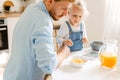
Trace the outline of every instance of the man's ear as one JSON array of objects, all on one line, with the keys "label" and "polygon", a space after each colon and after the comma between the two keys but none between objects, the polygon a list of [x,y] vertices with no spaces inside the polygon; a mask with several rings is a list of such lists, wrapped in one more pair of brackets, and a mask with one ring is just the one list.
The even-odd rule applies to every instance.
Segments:
[{"label": "man's ear", "polygon": [[54,0],[44,0],[45,3],[48,10],[48,11],[54,6],[55,2]]},{"label": "man's ear", "polygon": [[48,5],[50,5],[54,4],[55,1],[53,0],[47,0]]}]

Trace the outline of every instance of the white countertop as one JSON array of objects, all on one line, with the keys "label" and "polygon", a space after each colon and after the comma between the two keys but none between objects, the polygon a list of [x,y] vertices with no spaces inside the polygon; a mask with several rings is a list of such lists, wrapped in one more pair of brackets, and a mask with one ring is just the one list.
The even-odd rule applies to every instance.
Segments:
[{"label": "white countertop", "polygon": [[96,59],[88,61],[84,66],[80,68],[76,67],[70,65],[66,59],[57,70],[52,74],[53,80],[120,80],[120,72],[119,72],[116,70],[108,69],[104,69],[106,68],[101,67],[99,59],[96,58]]}]

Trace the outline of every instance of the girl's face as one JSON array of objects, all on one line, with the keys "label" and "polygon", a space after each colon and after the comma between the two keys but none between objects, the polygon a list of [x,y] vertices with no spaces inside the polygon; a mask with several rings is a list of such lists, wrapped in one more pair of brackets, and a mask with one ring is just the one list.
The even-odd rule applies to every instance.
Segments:
[{"label": "girl's face", "polygon": [[72,25],[76,27],[76,25],[77,27],[80,22],[83,16],[83,9],[79,7],[74,7],[69,11],[68,16],[69,14],[69,19]]},{"label": "girl's face", "polygon": [[62,17],[68,14],[68,8],[70,4],[70,2],[68,1],[58,1],[57,3],[56,1],[54,5],[49,12],[53,19],[57,21],[58,20]]}]

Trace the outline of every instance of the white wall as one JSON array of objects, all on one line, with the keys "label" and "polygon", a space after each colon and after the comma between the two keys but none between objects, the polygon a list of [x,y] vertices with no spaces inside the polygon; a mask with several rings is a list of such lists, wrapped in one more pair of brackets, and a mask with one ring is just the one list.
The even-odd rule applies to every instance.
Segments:
[{"label": "white wall", "polygon": [[37,3],[41,0],[36,0],[36,4]]},{"label": "white wall", "polygon": [[89,15],[87,19],[86,20],[86,25],[88,37],[90,42],[94,40],[102,40],[103,36],[104,22],[104,16],[105,4],[105,0],[86,0],[87,6],[88,9],[90,14]]},{"label": "white wall", "polygon": [[3,5],[4,0],[0,0],[0,11],[3,11],[2,7]]}]

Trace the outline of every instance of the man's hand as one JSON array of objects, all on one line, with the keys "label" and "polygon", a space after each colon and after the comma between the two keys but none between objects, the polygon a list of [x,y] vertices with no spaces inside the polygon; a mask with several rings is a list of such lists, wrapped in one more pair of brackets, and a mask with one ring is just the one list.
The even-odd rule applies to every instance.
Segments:
[{"label": "man's hand", "polygon": [[47,74],[44,76],[44,80],[53,80],[51,74]]},{"label": "man's hand", "polygon": [[60,48],[57,53],[58,59],[59,60],[58,67],[62,62],[63,60],[67,58],[70,54],[70,50],[69,47],[63,44]]}]

